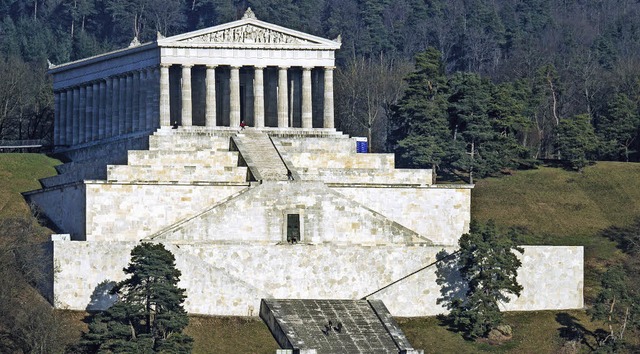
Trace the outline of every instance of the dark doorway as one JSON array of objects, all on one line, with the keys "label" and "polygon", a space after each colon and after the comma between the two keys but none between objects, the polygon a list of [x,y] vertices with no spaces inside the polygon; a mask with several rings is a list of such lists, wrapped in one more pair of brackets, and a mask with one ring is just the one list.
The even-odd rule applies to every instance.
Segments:
[{"label": "dark doorway", "polygon": [[300,241],[300,218],[299,214],[287,214],[287,242],[294,244]]}]

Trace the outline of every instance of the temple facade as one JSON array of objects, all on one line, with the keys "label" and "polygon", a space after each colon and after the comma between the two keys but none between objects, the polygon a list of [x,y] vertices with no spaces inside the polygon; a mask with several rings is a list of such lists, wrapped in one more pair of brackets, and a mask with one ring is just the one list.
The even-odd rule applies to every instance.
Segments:
[{"label": "temple facade", "polygon": [[[442,295],[435,273],[443,253],[455,252],[459,237],[470,229],[472,184],[434,184],[431,169],[396,169],[394,154],[357,153],[357,140],[334,129],[333,82],[334,53],[340,43],[260,21],[249,11],[241,20],[144,44],[134,43],[128,48],[52,68],[56,96],[55,153],[64,163],[56,167],[58,175],[40,180],[44,188],[24,194],[56,232],[48,246],[50,276],[41,289],[55,307],[78,310],[107,309],[115,300],[108,290],[124,277],[122,270],[129,261],[131,249],[141,242],[163,243],[174,255],[187,296],[185,307],[190,313],[257,317],[262,299],[355,299],[382,300],[393,316],[427,316],[447,311],[437,301]],[[508,310],[580,309],[583,305],[583,247],[527,246],[517,278],[524,288],[521,296],[503,307]],[[454,282],[457,276],[454,270],[446,277]]]},{"label": "temple facade", "polygon": [[149,132],[164,126],[238,127],[242,121],[251,127],[300,128],[334,128],[333,89],[334,51],[340,48],[340,42],[325,39],[261,21],[249,10],[241,20],[189,33],[165,38],[160,37],[155,42],[140,44],[135,40],[125,49],[53,67],[50,71],[54,81],[55,112],[54,145],[63,148],[138,132]]}]

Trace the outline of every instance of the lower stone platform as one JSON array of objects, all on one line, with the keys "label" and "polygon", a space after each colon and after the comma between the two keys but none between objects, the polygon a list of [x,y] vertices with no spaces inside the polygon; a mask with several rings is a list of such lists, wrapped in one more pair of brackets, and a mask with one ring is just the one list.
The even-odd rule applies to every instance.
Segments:
[{"label": "lower stone platform", "polygon": [[323,354],[338,353],[423,353],[423,351],[413,349],[404,334],[390,314],[382,301],[376,300],[313,300],[291,299],[262,299],[260,309],[260,316],[267,325],[276,340],[282,348],[278,353],[309,353]]}]

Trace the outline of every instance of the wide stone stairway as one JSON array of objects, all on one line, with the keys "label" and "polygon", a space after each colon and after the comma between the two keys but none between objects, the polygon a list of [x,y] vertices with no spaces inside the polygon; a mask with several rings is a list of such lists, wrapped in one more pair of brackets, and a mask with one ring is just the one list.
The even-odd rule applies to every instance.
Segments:
[{"label": "wide stone stairway", "polygon": [[343,353],[423,353],[423,350],[414,350],[400,328],[392,317],[382,301],[376,300],[317,300],[295,299],[263,299],[260,308],[260,316],[267,325],[278,343],[284,349],[278,353],[315,353],[320,354]]},{"label": "wide stone stairway", "polygon": [[281,157],[267,134],[254,131],[246,131],[237,134],[232,138],[235,144],[255,179],[261,181],[281,181],[288,180],[288,170]]}]

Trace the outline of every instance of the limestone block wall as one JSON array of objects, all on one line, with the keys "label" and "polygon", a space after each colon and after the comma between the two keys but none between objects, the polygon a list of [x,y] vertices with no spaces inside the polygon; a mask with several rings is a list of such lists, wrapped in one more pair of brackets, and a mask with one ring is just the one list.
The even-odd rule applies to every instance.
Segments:
[{"label": "limestone block wall", "polygon": [[203,134],[197,134],[185,136],[184,134],[170,134],[157,134],[149,137],[149,150],[182,151],[193,151],[205,149],[214,150],[228,151],[230,146],[229,136],[219,136]]},{"label": "limestone block wall", "polygon": [[146,149],[148,146],[148,132],[116,137],[98,142],[91,143],[68,149],[58,149],[54,156],[64,161],[71,161],[57,166],[58,175],[42,179],[41,182],[44,187],[51,187],[80,181],[88,179],[105,179],[107,176],[106,166],[109,164],[125,164],[127,160],[127,154],[129,150],[140,149]]},{"label": "limestone block wall", "polygon": [[365,169],[323,169],[305,168],[297,171],[297,174],[304,180],[317,180],[331,184],[399,184],[428,185],[432,184],[432,170],[428,169],[393,169],[389,170]]},{"label": "limestone block wall", "polygon": [[91,242],[53,241],[53,266],[54,270],[53,285],[53,304],[56,308],[76,310],[102,310],[107,308],[113,303],[113,299],[108,294],[109,288],[100,285],[113,284],[126,278],[122,270],[130,262],[130,253],[137,242]]},{"label": "limestone block wall", "polygon": [[330,152],[337,153],[341,152],[346,153],[356,153],[356,142],[354,138],[349,139],[345,136],[340,138],[316,138],[310,137],[303,139],[295,139],[280,137],[272,137],[272,139],[280,151],[285,154],[296,152]]},{"label": "limestone block wall", "polygon": [[29,203],[34,203],[45,216],[55,224],[57,230],[70,234],[73,240],[85,240],[85,185],[79,182],[56,187],[48,188],[32,192],[22,193]]},{"label": "limestone block wall", "polygon": [[336,191],[372,209],[427,238],[436,244],[443,245],[456,245],[460,236],[469,230],[471,185],[433,185],[428,187],[404,187],[400,186],[388,188],[364,187],[331,187]]},{"label": "limestone block wall", "polygon": [[234,184],[158,184],[113,183],[101,181],[86,181],[86,217],[87,241],[112,241],[139,240],[180,220],[196,214],[200,211],[248,187],[248,183]]},{"label": "limestone block wall", "polygon": [[135,182],[139,181],[172,182],[186,183],[195,182],[223,182],[242,183],[247,181],[247,167],[220,166],[182,165],[178,164],[170,166],[156,164],[154,165],[131,166],[127,165],[112,165],[107,167],[107,180],[117,182]]},{"label": "limestone block wall", "polygon": [[345,169],[356,169],[360,168],[371,169],[393,169],[395,165],[394,154],[368,154],[346,153],[315,153],[304,152],[300,153],[288,153],[286,157],[297,169],[302,169],[303,173],[305,168],[322,168]]},{"label": "limestone block wall", "polygon": [[[583,289],[584,283],[584,277],[583,246],[524,246],[524,254],[516,253],[522,262],[522,266],[518,271],[518,281],[524,288],[520,297],[512,299],[509,303],[503,304],[502,309],[508,311],[556,310],[579,309],[584,307]],[[371,298],[383,300],[394,316],[416,316],[414,310],[423,311],[421,315],[428,316],[444,313],[445,309],[435,304],[435,299],[440,296],[440,289],[435,284],[435,268],[429,268],[410,277],[405,281],[393,285],[375,294]],[[430,290],[425,289],[421,284],[429,284]]]},{"label": "limestone block wall", "polygon": [[132,166],[139,165],[147,165],[170,166],[178,164],[185,165],[197,165],[210,166],[214,165],[223,166],[238,166],[238,152],[205,150],[191,151],[171,151],[149,150],[142,150],[140,151],[129,151],[128,160],[128,164]]},{"label": "limestone block wall", "polygon": [[286,234],[287,214],[298,214],[300,218],[301,243],[319,243],[330,242],[336,244],[368,243],[373,244],[404,243],[410,242],[430,243],[428,239],[421,238],[414,232],[399,225],[333,191],[321,183],[265,182],[211,209],[184,222],[158,236],[157,240],[166,240],[186,242],[219,241],[247,242],[256,241],[278,243],[287,241]]},{"label": "limestone block wall", "polygon": [[[406,246],[308,245],[271,245],[207,243],[164,244],[176,257],[176,266],[183,274],[179,286],[187,289],[186,310],[191,313],[219,315],[257,316],[261,298],[294,298],[359,299],[375,293],[368,298],[383,300],[393,316],[428,316],[445,312],[436,302],[441,290],[435,281],[435,266],[431,266],[380,291],[376,291],[432,263],[441,247]],[[130,251],[135,244],[131,242],[89,242],[55,241],[54,246],[56,272],[54,288],[57,308],[85,310],[98,286],[98,293],[104,292],[98,285],[106,281],[117,281],[123,279],[122,268],[128,263]],[[583,278],[582,247],[526,247],[518,279],[525,288],[521,297],[506,306],[505,310],[550,310],[583,308],[582,292]],[[108,300],[93,299],[93,305],[107,304]],[[540,273],[541,263],[547,263],[547,272]],[[449,253],[454,248],[445,248]]]}]

